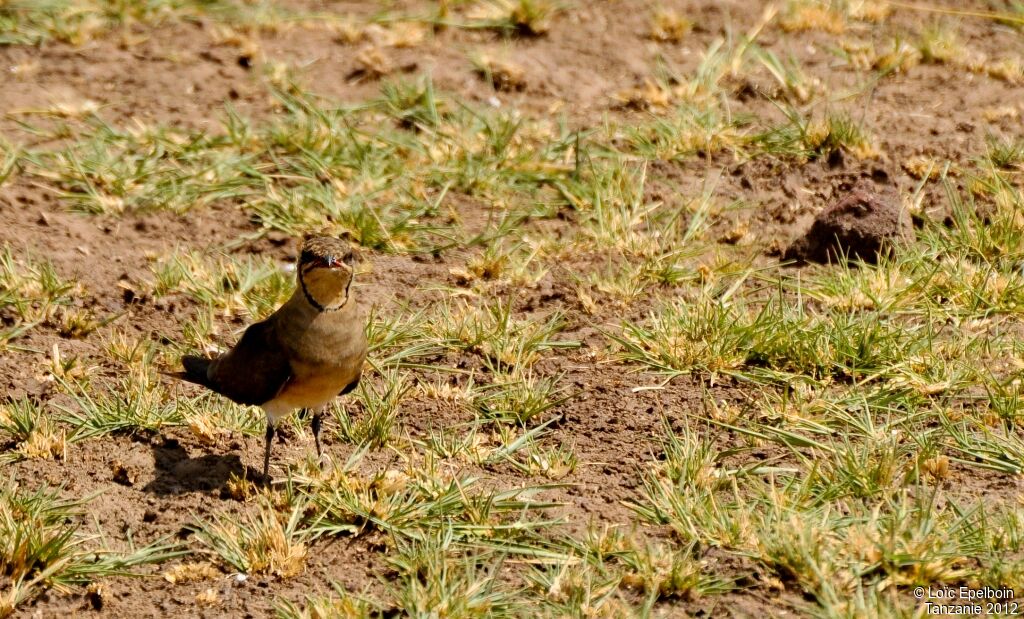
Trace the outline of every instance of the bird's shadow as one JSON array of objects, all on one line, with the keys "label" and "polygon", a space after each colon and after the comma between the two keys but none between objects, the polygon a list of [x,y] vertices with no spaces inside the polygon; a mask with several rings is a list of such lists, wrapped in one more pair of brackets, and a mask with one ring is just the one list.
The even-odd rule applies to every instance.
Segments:
[{"label": "bird's shadow", "polygon": [[261,472],[242,464],[239,454],[207,454],[194,458],[175,440],[171,439],[159,445],[152,445],[155,466],[154,479],[144,487],[144,491],[159,495],[174,495],[193,492],[206,492],[224,489],[231,477],[244,478],[257,481],[262,478]]}]

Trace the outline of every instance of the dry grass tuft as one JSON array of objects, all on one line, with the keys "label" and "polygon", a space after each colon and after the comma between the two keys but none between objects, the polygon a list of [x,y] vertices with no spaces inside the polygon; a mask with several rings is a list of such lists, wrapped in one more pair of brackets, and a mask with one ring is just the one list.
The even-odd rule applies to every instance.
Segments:
[{"label": "dry grass tuft", "polygon": [[886,20],[892,12],[892,6],[884,0],[854,0],[849,3],[847,11],[849,16],[854,19],[877,24]]},{"label": "dry grass tuft", "polygon": [[693,22],[673,9],[660,8],[655,11],[651,19],[650,38],[656,41],[675,43],[680,43],[689,35],[693,28]]},{"label": "dry grass tuft", "polygon": [[490,83],[495,90],[505,92],[515,92],[524,90],[527,85],[525,72],[521,66],[509,60],[485,53],[472,55],[471,61],[475,71],[479,77]]},{"label": "dry grass tuft", "polygon": [[200,561],[198,562],[187,562],[176,565],[170,569],[163,572],[163,578],[169,583],[174,584],[196,582],[208,580],[214,580],[220,578],[224,573],[213,564],[206,561]]},{"label": "dry grass tuft", "polygon": [[842,34],[846,29],[846,23],[843,15],[837,11],[817,3],[799,2],[790,6],[780,19],[779,24],[785,32],[794,33],[808,31],[821,31],[833,34]]}]

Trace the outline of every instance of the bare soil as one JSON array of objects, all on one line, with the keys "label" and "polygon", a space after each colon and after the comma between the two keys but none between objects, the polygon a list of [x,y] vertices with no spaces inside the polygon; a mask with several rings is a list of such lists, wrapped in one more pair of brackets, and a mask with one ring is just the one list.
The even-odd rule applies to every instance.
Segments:
[{"label": "bare soil", "polygon": [[[279,112],[257,75],[264,62],[280,61],[303,67],[302,77],[316,92],[339,102],[358,102],[377,95],[381,80],[358,72],[359,44],[341,43],[332,31],[297,26],[259,34],[261,57],[240,63],[240,49],[217,41],[210,24],[200,22],[114,32],[79,47],[62,44],[0,48],[0,132],[35,147],[17,121],[56,103],[94,101],[111,124],[128,127],[134,120],[196,128],[215,128],[227,105],[256,120]],[[181,215],[158,213],[112,217],[70,213],[52,192],[20,177],[0,188],[0,242],[17,253],[42,257],[85,287],[76,304],[103,316],[121,316],[84,340],[61,338],[52,325],[36,329],[0,360],[0,390],[10,398],[31,396],[50,406],[70,405],[47,378],[52,347],[90,369],[96,379],[116,379],[118,370],[99,345],[114,328],[175,341],[195,305],[187,299],[156,300],[124,294],[150,278],[151,257],[182,248],[223,248],[287,260],[295,255],[293,240],[255,235],[261,230],[233,205],[218,204]],[[760,17],[747,2],[668,2],[699,24],[683,44],[659,44],[648,37],[651,7],[646,1],[588,2],[555,17],[546,36],[507,40],[491,32],[449,28],[429,33],[423,45],[388,50],[399,73],[432,75],[436,87],[482,103],[514,107],[531,116],[563,115],[577,127],[595,127],[606,117],[643,119],[647,113],[624,108],[614,94],[643,84],[657,55],[684,75],[692,72],[713,38],[745,32]],[[985,148],[985,110],[1008,106],[1023,112],[1019,86],[938,66],[922,65],[875,83],[851,113],[871,129],[883,155],[865,162],[850,157],[799,165],[778,161],[738,161],[726,153],[695,160],[658,162],[649,169],[649,193],[669,203],[714,179],[722,199],[743,201],[733,218],[747,223],[762,261],[776,260],[778,251],[807,230],[817,213],[862,180],[907,195],[918,182],[900,167],[904,159],[923,154],[966,163]],[[562,337],[582,341],[582,347],[545,362],[580,396],[562,405],[554,436],[574,444],[581,463],[550,498],[564,501],[569,527],[581,532],[590,522],[630,524],[634,516],[622,502],[639,498],[641,467],[655,457],[663,415],[673,424],[688,424],[710,390],[715,399],[746,406],[742,388],[729,382],[711,385],[686,376],[669,382],[599,358],[606,341],[594,326],[647,314],[643,302],[624,308],[597,298],[597,315],[585,316],[570,293],[572,262],[514,298],[518,312],[564,310],[571,324]],[[235,436],[209,447],[185,429],[170,429],[151,436],[116,436],[77,444],[66,461],[31,460],[4,467],[3,474],[31,486],[46,481],[77,497],[96,494],[87,512],[112,539],[131,537],[139,544],[183,534],[187,522],[239,505],[223,491],[227,478],[260,465],[261,440]],[[373,535],[319,544],[304,574],[287,581],[226,578],[217,584],[223,605],[212,610],[195,605],[195,597],[209,582],[170,585],[160,576],[104,580],[102,617],[199,616],[259,617],[271,614],[275,596],[298,601],[308,594],[329,593],[332,579],[352,590],[375,589],[388,571]],[[422,307],[433,297],[417,290],[430,282],[458,286],[450,268],[466,264],[467,251],[454,249],[434,259],[366,254],[373,270],[358,283],[362,302],[385,310],[397,299]],[[780,616],[802,609],[802,599],[766,585],[746,592],[658,607],[668,616]],[[854,88],[861,76],[834,63],[827,32],[765,33],[758,42],[782,57],[793,56],[833,89]],[[483,82],[465,59],[467,49],[506,53],[527,70],[523,89],[500,93]],[[415,399],[403,408],[402,423],[413,434],[467,420],[441,403]],[[963,22],[961,31],[967,44],[996,56],[1008,46],[1020,47],[1020,34],[981,20]],[[21,616],[51,617],[96,613],[84,592],[63,595],[52,592],[20,609]],[[1021,480],[993,474],[952,472],[950,484],[976,496],[1022,491]],[[275,459],[298,459],[312,448],[308,435],[291,436],[275,446]],[[363,2],[292,3],[310,9],[365,15],[376,9]],[[762,97],[737,94],[729,106],[772,117],[771,104]],[[923,16],[898,11],[879,31],[914,31]],[[464,217],[484,217],[488,206],[452,195]],[[707,557],[755,581],[760,577],[735,557]],[[326,449],[341,462],[353,448],[333,438],[329,428]],[[498,485],[517,480],[515,472],[499,467],[483,472]],[[725,449],[740,439],[725,430],[704,428]],[[940,209],[939,187],[926,187],[925,209]],[[116,459],[131,473],[132,483],[118,483],[111,466]],[[28,75],[5,69],[28,62],[37,65]],[[767,446],[759,456],[771,461],[785,456]],[[1020,120],[1005,117],[991,122],[1005,130]],[[572,221],[551,220],[545,226],[572,226]],[[241,325],[224,325],[224,340]],[[715,229],[725,239],[732,222]]]}]

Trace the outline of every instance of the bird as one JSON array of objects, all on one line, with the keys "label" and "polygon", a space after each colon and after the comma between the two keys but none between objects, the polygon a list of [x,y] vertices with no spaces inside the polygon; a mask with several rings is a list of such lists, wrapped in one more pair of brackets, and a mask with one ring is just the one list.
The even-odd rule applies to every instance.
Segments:
[{"label": "bird", "polygon": [[203,386],[239,404],[263,407],[267,422],[262,476],[268,481],[271,446],[277,424],[296,409],[304,417],[313,410],[312,428],[318,459],[323,459],[320,437],[323,411],[336,397],[352,392],[359,383],[368,348],[362,315],[352,290],[354,275],[355,253],[346,240],[319,235],[304,237],[298,259],[296,288],[290,299],[267,318],[248,327],[232,349],[214,358],[186,355],[181,360],[183,371],[174,374],[177,378]]}]

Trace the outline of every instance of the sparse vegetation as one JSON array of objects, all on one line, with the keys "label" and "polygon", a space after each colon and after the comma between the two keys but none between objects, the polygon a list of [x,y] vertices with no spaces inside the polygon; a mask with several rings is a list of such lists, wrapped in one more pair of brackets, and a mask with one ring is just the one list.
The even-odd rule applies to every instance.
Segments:
[{"label": "sparse vegetation", "polygon": [[134,567],[165,561],[180,553],[169,545],[153,545],[123,553],[102,550],[97,551],[89,535],[84,534],[78,521],[84,512],[85,502],[62,499],[60,489],[42,487],[28,492],[15,480],[7,480],[0,490],[0,568],[6,578],[0,591],[0,616],[10,617],[19,606],[48,590],[62,591],[102,578],[130,572]]},{"label": "sparse vegetation", "polygon": [[[1024,376],[1024,145],[1019,134],[1020,7],[948,7],[867,0],[794,0],[751,12],[703,2],[621,3],[485,0],[308,6],[287,0],[0,1],[0,45],[10,52],[1,80],[12,97],[0,119],[0,362],[7,390],[0,413],[0,616],[70,612],[267,614],[288,618],[411,616],[489,617],[720,616],[904,617],[928,614],[914,587],[1005,587],[1024,591],[1022,387]],[[359,252],[353,294],[364,305],[370,354],[358,387],[326,408],[322,461],[315,460],[307,414],[281,423],[274,447],[283,469],[272,484],[258,479],[263,414],[168,380],[183,354],[219,352],[291,296],[295,283],[295,238],[311,232],[344,236]],[[913,217],[915,239],[869,263],[783,264],[784,249],[818,212],[856,187],[872,187]]]},{"label": "sparse vegetation", "polygon": [[0,347],[6,348],[12,346],[12,342],[40,324],[55,320],[61,307],[69,305],[76,290],[76,285],[62,277],[49,262],[18,256],[6,248],[0,255],[0,309],[4,317],[3,324],[0,328]]}]

